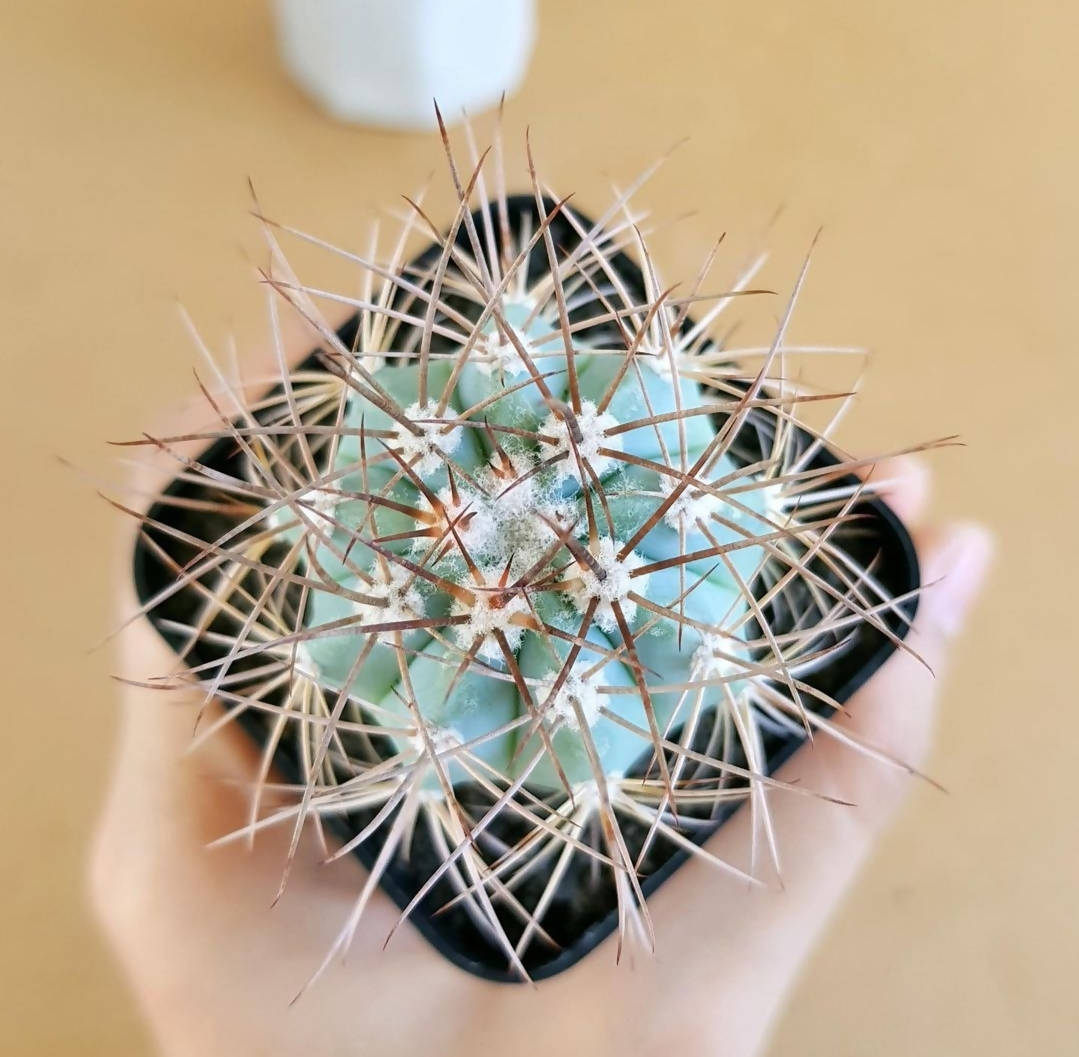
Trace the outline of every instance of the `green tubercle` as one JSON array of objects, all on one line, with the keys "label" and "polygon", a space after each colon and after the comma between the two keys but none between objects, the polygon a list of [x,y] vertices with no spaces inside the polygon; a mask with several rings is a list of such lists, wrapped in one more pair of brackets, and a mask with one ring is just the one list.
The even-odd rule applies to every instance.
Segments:
[{"label": "green tubercle", "polygon": [[[348,400],[343,433],[319,493],[297,496],[319,538],[311,559],[338,589],[311,589],[306,613],[305,659],[325,687],[348,690],[370,720],[396,729],[414,726],[417,707],[436,752],[443,750],[449,781],[526,777],[537,790],[596,781],[590,749],[608,779],[622,776],[651,753],[650,720],[665,734],[692,710],[717,703],[736,688],[746,624],[746,589],[766,555],[756,537],[771,530],[765,488],[723,494],[725,477],[747,482],[729,457],[708,452],[716,433],[710,415],[675,416],[708,402],[695,382],[683,377],[675,388],[667,372],[641,357],[626,366],[625,355],[575,344],[572,365],[578,389],[575,413],[563,336],[553,320],[524,300],[503,307],[516,344],[488,324],[462,368],[453,353],[433,354],[427,366],[427,401],[420,403],[420,363],[384,364],[372,378],[405,414],[407,424],[389,415],[366,383]],[[646,533],[639,533],[689,471],[694,477]],[[594,616],[582,635],[582,614],[594,605]],[[631,650],[623,640],[622,621],[631,629]],[[558,679],[572,648],[575,664]],[[518,353],[522,345],[541,381]],[[393,736],[399,751],[411,740]],[[559,532],[576,542],[558,545]],[[437,788],[433,771],[423,781]],[[698,551],[709,556],[681,562]]]}]

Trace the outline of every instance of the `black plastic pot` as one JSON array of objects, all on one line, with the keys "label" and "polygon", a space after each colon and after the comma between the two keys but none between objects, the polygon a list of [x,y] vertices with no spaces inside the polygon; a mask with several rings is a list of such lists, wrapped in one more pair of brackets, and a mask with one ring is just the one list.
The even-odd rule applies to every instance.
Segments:
[{"label": "black plastic pot", "polygon": [[[611,934],[617,922],[613,888],[590,877],[584,866],[570,869],[543,923],[559,946],[533,943],[523,962],[534,980],[556,975],[577,962]],[[900,521],[883,502],[871,498],[859,503],[855,528],[835,537],[858,562],[872,563],[876,577],[894,597],[907,599],[883,618],[897,638],[903,636],[917,605],[912,594],[919,585],[919,570],[912,542]],[[477,976],[504,982],[519,979],[507,968],[505,954],[479,932],[463,909],[453,908],[436,913],[454,894],[445,881],[434,887],[410,918],[413,924],[448,959]],[[888,637],[867,624],[860,624],[849,647],[804,679],[837,701],[844,702],[871,677],[895,649]],[[408,862],[394,861],[381,878],[381,887],[403,909],[434,870],[439,859],[418,829]],[[149,516],[196,539],[213,540],[231,526],[222,516],[157,502]],[[160,555],[141,538],[134,554],[134,574],[139,599],[144,603],[172,582],[174,573]],[[644,864],[643,892],[649,896],[689,858],[688,852],[657,842]],[[179,640],[165,625],[169,620],[182,622],[193,614],[199,600],[193,588],[184,588],[152,611],[149,619],[172,647]],[[205,465],[236,474],[240,457],[230,440],[217,441],[199,458]],[[801,737],[768,735],[765,745],[770,773],[788,759],[802,744]],[[769,422],[763,417],[740,435],[741,455],[748,463],[768,441]],[[533,198],[521,195],[508,200],[510,226],[514,229],[526,219],[534,231],[538,216]],[[643,299],[643,286],[638,268],[625,254],[615,254],[610,260],[623,283]],[[579,229],[561,215],[550,226],[559,253],[570,252],[580,242]],[[353,837],[372,817],[359,812],[347,818],[326,819],[326,824],[343,843]],[[181,566],[194,550],[170,535],[153,530],[155,544]],[[288,781],[298,781],[299,769],[289,745],[283,743],[274,760],[279,773]],[[369,869],[379,852],[388,822],[355,851],[357,856]],[[267,719],[247,710],[237,718],[256,743],[267,736]],[[177,480],[166,491],[169,496],[206,497],[207,487]],[[695,839],[703,843],[738,809],[733,807],[715,815],[713,826]],[[188,661],[195,664],[214,659],[215,649],[202,641]],[[529,261],[530,275],[548,267],[542,243]],[[434,245],[413,263],[421,271],[439,255]],[[340,330],[341,341],[351,346],[357,326],[353,319]],[[836,457],[820,449],[810,465],[836,465]],[[306,363],[314,368],[321,362],[317,349]],[[592,223],[575,213],[579,225],[587,230]],[[462,229],[458,239],[465,250],[467,236]],[[807,433],[799,439],[808,445]]]}]

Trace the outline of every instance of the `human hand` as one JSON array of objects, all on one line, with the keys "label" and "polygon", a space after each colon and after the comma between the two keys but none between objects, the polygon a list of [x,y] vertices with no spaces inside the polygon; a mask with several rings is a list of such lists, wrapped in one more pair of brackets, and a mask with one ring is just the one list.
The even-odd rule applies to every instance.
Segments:
[{"label": "human hand", "polygon": [[[302,842],[284,898],[272,908],[290,834],[266,830],[250,850],[238,843],[207,851],[207,843],[247,823],[243,780],[257,769],[257,753],[244,734],[230,725],[195,754],[184,757],[199,701],[127,685],[123,691],[122,731],[111,787],[101,819],[92,861],[93,900],[164,1054],[175,1055],[403,1054],[424,1050],[450,1056],[492,1053],[653,1054],[675,1047],[734,1056],[758,1053],[796,973],[879,835],[912,786],[912,778],[824,738],[802,748],[777,777],[855,804],[851,808],[804,796],[776,797],[772,816],[783,859],[784,890],[749,888],[690,861],[649,900],[658,938],[656,955],[617,966],[611,939],[574,968],[535,987],[494,984],[467,975],[441,958],[411,929],[400,930],[387,950],[380,949],[399,912],[381,892],[371,901],[345,965],[328,973],[292,1007],[290,1001],[330,947],[363,879],[362,867],[347,857],[328,866],[315,839]],[[939,678],[952,641],[978,591],[992,550],[987,533],[971,525],[916,533],[925,592],[909,644]],[[899,652],[850,702],[843,726],[916,768],[928,753],[938,682],[921,662]],[[927,477],[919,462],[901,459],[876,471],[892,482],[886,498],[908,525],[917,526],[926,503]],[[121,672],[135,680],[170,669],[171,654],[143,619],[124,633]],[[740,812],[707,845],[716,856],[738,860],[749,843],[748,813]]]}]

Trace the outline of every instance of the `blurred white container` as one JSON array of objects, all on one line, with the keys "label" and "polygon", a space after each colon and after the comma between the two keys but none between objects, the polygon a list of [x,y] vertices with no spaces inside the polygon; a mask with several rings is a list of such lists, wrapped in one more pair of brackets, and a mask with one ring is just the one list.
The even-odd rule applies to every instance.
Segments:
[{"label": "blurred white container", "polygon": [[274,0],[281,56],[292,77],[330,113],[341,120],[405,129],[423,129],[435,127],[434,100],[448,123],[458,120],[462,107],[474,112],[496,104],[503,92],[509,94],[517,88],[525,72],[534,39],[534,0]]}]

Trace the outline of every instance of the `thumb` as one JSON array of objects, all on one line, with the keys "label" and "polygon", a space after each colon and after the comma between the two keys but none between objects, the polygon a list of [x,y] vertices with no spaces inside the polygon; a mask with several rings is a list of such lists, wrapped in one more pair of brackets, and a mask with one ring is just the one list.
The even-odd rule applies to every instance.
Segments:
[{"label": "thumb", "polygon": [[[905,770],[869,756],[838,739],[819,734],[776,773],[779,780],[850,802],[853,806],[832,804],[811,796],[778,794],[771,797],[772,818],[781,857],[783,890],[757,891],[742,907],[738,922],[739,944],[781,941],[782,956],[770,960],[779,972],[793,973],[854,877],[880,833],[918,780]],[[920,768],[928,755],[940,681],[950,646],[980,590],[993,555],[992,537],[981,525],[963,524],[923,535],[917,540],[926,590],[908,640],[917,657],[905,651],[896,652],[873,679],[852,698],[836,729],[915,769]],[[742,810],[718,832],[708,849],[729,861],[739,861],[750,839],[751,813]]]},{"label": "thumb", "polygon": [[[837,730],[913,769],[920,769],[928,759],[940,686],[949,660],[950,649],[979,593],[992,558],[994,541],[986,529],[978,524],[962,523],[921,534],[916,543],[922,566],[923,591],[916,620],[907,639],[910,651],[897,651],[874,678],[850,700],[845,714],[836,720]],[[819,736],[813,744],[803,747],[778,777],[854,803],[854,810],[840,808],[833,814],[853,816],[859,830],[868,838],[881,829],[913,784],[907,772],[880,762],[835,739]],[[810,835],[816,845],[827,837],[814,828]]]},{"label": "thumb", "polygon": [[[812,743],[804,745],[776,775],[785,782],[852,802],[854,806],[827,802],[816,797],[775,792],[768,797],[780,857],[784,888],[748,889],[733,883],[713,896],[705,914],[685,912],[685,907],[699,897],[701,862],[688,861],[650,900],[662,934],[660,954],[675,953],[679,970],[667,980],[677,984],[680,999],[698,987],[710,1021],[721,1027],[728,1052],[754,1052],[802,963],[889,819],[917,782],[907,771],[867,756],[837,738],[818,734]],[[926,589],[908,641],[921,660],[905,651],[896,652],[870,682],[851,699],[837,730],[875,745],[880,751],[916,768],[924,762],[930,743],[939,680],[951,644],[979,592],[992,555],[992,537],[978,525],[961,525],[919,536],[917,542]],[[726,861],[742,862],[753,835],[750,811],[737,811],[708,844],[708,850]],[[716,987],[716,951],[737,952],[737,971]],[[684,971],[687,965],[700,967],[700,973]],[[657,986],[660,978],[641,973]]]}]

